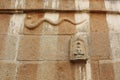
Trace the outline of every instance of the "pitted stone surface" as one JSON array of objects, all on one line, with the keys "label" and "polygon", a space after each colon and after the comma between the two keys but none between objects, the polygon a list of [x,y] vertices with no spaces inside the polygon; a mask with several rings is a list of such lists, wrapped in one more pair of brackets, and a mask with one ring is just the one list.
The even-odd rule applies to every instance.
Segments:
[{"label": "pitted stone surface", "polygon": [[[120,1],[118,0],[0,0],[0,80],[120,80],[120,54],[119,56],[120,49],[120,34],[119,36],[120,30],[119,31],[120,22],[119,24],[120,18]],[[82,34],[80,33],[88,34],[88,43],[89,43],[87,47],[89,48],[88,55],[90,56],[88,61],[84,62],[85,61],[76,61],[73,63],[70,59],[70,40],[72,35],[77,34]],[[42,23],[38,24],[36,28],[28,29],[24,23],[30,22],[31,25],[37,21],[40,21],[40,19],[44,19]],[[56,23],[63,19],[60,24],[52,25],[49,20],[52,20],[52,23]],[[73,24],[70,22],[77,23],[83,21],[85,19],[85,23],[81,24]],[[48,8],[51,11],[47,11]],[[29,19],[31,21],[26,21]]]},{"label": "pitted stone surface", "polygon": [[25,35],[27,36],[21,36],[20,39],[18,54],[18,60],[68,60],[69,56],[68,53],[69,55],[69,46],[68,46],[69,44],[70,36],[60,36],[56,38],[56,36],[29,36]]}]

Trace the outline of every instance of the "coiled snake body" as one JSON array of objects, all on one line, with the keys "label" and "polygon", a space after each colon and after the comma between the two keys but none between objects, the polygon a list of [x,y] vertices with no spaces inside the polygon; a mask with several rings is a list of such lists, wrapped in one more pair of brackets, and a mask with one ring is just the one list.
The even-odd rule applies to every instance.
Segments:
[{"label": "coiled snake body", "polygon": [[32,22],[28,20],[29,21],[25,21],[25,26],[30,29],[31,29],[35,28],[41,24],[41,23],[46,22],[50,23],[50,24],[55,26],[60,24],[64,21],[68,22],[74,25],[76,25],[81,24],[85,22],[85,20],[84,20],[80,22],[76,22],[68,18],[65,17],[60,19],[57,21],[52,21],[51,19],[45,18],[41,18],[35,22],[33,24]]}]

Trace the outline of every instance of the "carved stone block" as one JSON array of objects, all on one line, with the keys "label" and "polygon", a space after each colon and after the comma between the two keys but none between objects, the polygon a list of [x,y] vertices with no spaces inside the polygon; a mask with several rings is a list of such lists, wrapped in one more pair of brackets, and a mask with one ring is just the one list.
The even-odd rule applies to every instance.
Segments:
[{"label": "carved stone block", "polygon": [[87,60],[88,58],[88,47],[87,34],[78,34],[74,36],[72,36],[70,43],[70,60]]}]

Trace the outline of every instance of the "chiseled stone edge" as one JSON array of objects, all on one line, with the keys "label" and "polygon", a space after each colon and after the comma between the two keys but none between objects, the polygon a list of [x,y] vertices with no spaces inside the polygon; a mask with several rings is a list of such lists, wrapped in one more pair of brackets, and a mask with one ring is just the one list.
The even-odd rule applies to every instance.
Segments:
[{"label": "chiseled stone edge", "polygon": [[[6,0],[1,0],[0,3],[0,11],[6,10],[7,11],[9,9],[15,9],[28,10],[32,10],[45,9],[49,9],[56,10],[54,9],[61,10],[77,10],[75,11],[84,10],[92,10],[107,11],[118,11],[118,12],[120,11],[120,7],[119,4],[120,6],[120,1],[116,0],[111,0],[113,1],[109,0],[100,0],[96,1],[92,0],[88,1],[90,0],[71,0],[75,3],[72,5],[70,4],[69,0],[68,0],[68,4],[65,3],[64,0],[58,1],[60,0],[55,0],[52,2],[45,0],[39,0],[41,1],[33,0],[31,5],[31,1],[29,0],[12,0],[6,1],[8,0],[4,1]],[[20,7],[24,5],[21,5],[23,1],[25,3],[24,7]],[[103,4],[108,5],[107,8],[101,6],[103,5],[105,5]],[[90,1],[93,5],[89,6],[90,5]],[[57,8],[53,7],[57,5]],[[91,8],[91,6],[94,6],[94,8]],[[100,2],[101,2],[100,4],[96,4]],[[40,5],[40,6],[36,4],[40,4],[42,5]],[[49,7],[44,7],[46,6],[51,6]],[[62,7],[59,6],[62,4]],[[115,6],[117,9],[114,9]],[[42,3],[44,3],[44,5],[41,4]],[[18,4],[19,3],[21,4]],[[34,5],[35,4],[37,5]],[[63,8],[64,7],[66,8]]]}]

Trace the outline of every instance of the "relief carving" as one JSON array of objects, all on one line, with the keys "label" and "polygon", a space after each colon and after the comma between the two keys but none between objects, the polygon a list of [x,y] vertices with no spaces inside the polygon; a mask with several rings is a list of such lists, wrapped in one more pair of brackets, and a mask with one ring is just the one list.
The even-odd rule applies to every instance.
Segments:
[{"label": "relief carving", "polygon": [[51,19],[45,18],[41,18],[36,21],[33,22],[32,20],[32,16],[30,15],[29,14],[26,18],[25,23],[25,27],[27,27],[29,29],[33,29],[39,26],[41,23],[46,22],[50,23],[50,24],[55,26],[60,24],[65,21],[70,23],[74,25],[76,25],[84,23],[86,20],[84,20],[80,22],[76,22],[73,20],[66,17],[62,18],[61,18],[57,21],[52,21]]},{"label": "relief carving", "polygon": [[80,36],[74,36],[71,38],[70,51],[70,60],[87,60],[88,56],[87,42],[87,35],[85,34],[80,34]]},{"label": "relief carving", "polygon": [[73,50],[74,56],[80,55],[84,55],[85,53],[85,45],[82,43],[85,43],[81,40],[75,40],[77,41],[73,42],[72,46],[74,49]]}]

